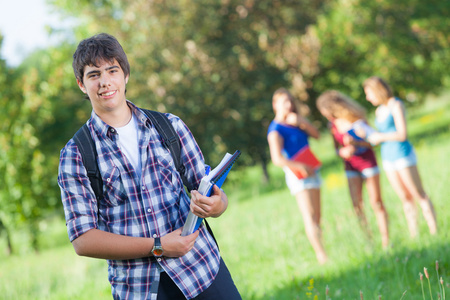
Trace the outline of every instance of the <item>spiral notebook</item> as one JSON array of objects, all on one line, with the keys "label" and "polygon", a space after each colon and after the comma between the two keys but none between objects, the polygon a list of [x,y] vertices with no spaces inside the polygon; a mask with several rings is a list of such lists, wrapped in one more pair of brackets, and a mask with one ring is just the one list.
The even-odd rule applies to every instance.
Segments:
[{"label": "spiral notebook", "polygon": [[[226,178],[234,163],[240,155],[240,151],[238,150],[232,155],[227,153],[217,167],[212,170],[204,177],[202,179],[198,189],[199,193],[206,196],[210,196],[214,185],[216,185],[220,188],[224,182]],[[203,219],[195,215],[190,211],[187,218],[184,226],[181,235],[184,236],[191,234],[197,230],[202,223]]]}]

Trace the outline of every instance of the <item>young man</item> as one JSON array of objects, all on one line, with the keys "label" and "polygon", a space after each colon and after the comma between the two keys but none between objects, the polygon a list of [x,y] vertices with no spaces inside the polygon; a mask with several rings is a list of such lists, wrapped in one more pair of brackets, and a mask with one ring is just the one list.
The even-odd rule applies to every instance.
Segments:
[{"label": "young man", "polygon": [[[78,148],[72,138],[61,151],[58,181],[61,191],[69,237],[78,255],[104,259],[108,260],[109,279],[114,299],[240,299],[240,296],[222,259],[215,241],[204,226],[189,236],[181,236],[181,230],[190,209],[201,218],[220,216],[227,208],[228,200],[224,192],[215,185],[212,197],[206,197],[192,190],[192,202],[186,193],[180,176],[175,167],[171,154],[163,145],[159,135],[149,118],[125,97],[126,85],[129,79],[130,69],[127,57],[118,41],[112,35],[100,34],[81,41],[73,57],[73,67],[78,86],[90,100],[93,110],[87,124],[98,154],[97,160],[103,181],[103,198],[97,202]],[[193,136],[185,124],[177,116],[166,114],[180,137],[181,145],[181,159],[186,169],[186,177],[191,184],[197,187],[205,173],[204,158]]]}]

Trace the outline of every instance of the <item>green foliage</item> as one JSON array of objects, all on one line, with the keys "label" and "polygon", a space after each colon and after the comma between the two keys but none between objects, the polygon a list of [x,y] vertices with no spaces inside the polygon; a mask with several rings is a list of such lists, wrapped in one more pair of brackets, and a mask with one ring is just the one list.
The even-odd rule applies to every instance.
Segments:
[{"label": "green foliage", "polygon": [[[239,149],[243,152],[241,162],[247,164],[261,163],[263,168],[267,163],[266,129],[273,115],[271,109],[271,95],[276,88],[283,86],[290,87],[295,96],[306,103],[316,119],[321,119],[314,104],[319,93],[332,88],[339,89],[357,99],[363,100],[361,82],[370,75],[380,75],[390,82],[400,97],[413,101],[450,84],[445,62],[450,60],[449,47],[445,24],[450,11],[448,2],[442,1],[378,1],[354,0],[328,1],[324,0],[306,1],[203,1],[118,1],[114,0],[84,1],[52,0],[53,5],[65,14],[80,20],[80,25],[75,31],[76,38],[81,39],[102,31],[110,32],[119,38],[129,56],[132,68],[132,75],[128,89],[128,97],[139,105],[177,114],[189,125],[208,159],[215,162],[227,151]],[[365,106],[372,109],[366,102],[362,101]]]},{"label": "green foliage", "polygon": [[[0,173],[5,174],[0,180],[0,222],[8,232],[13,232],[20,226],[26,224],[25,228],[31,231],[34,238],[34,248],[38,248],[36,238],[39,232],[37,224],[44,217],[55,212],[56,208],[60,209],[60,193],[56,181],[59,158],[59,151],[72,135],[80,100],[73,97],[72,80],[68,80],[71,70],[70,61],[67,60],[67,46],[62,45],[55,49],[49,49],[32,54],[19,68],[9,69],[3,64],[4,72],[7,76],[4,82],[0,82],[2,95],[0,99],[2,108],[1,114],[2,120],[0,131]],[[88,117],[81,111],[83,121]]]},{"label": "green foliage", "polygon": [[272,117],[271,96],[274,90],[281,86],[292,86],[296,95],[305,99],[305,84],[303,76],[316,73],[317,53],[317,43],[307,26],[314,23],[317,15],[325,1],[248,1],[244,3],[240,1],[156,1],[152,2],[122,1],[70,1],[62,0],[53,2],[68,14],[80,18],[82,25],[78,30],[78,37],[83,38],[102,31],[110,32],[119,38],[128,54],[132,69],[127,96],[139,105],[178,114],[191,128],[207,158],[211,161],[216,161],[227,151],[241,150],[243,154],[241,161],[246,164],[261,163],[265,165],[268,161],[265,130]]},{"label": "green foliage", "polygon": [[[313,251],[306,237],[302,219],[294,199],[286,188],[283,173],[277,168],[270,166],[269,171],[273,179],[268,186],[261,186],[261,169],[253,167],[231,172],[224,186],[230,201],[229,208],[222,217],[209,220],[220,245],[221,253],[243,298],[259,300],[268,299],[360,299],[360,290],[366,299],[391,299],[414,300],[423,299],[419,274],[427,267],[430,278],[431,293],[436,300],[440,291],[438,280],[442,277],[444,283],[443,288],[449,294],[450,269],[448,235],[450,212],[447,208],[448,182],[450,171],[441,164],[446,161],[450,144],[450,131],[441,129],[443,125],[449,126],[450,106],[445,95],[437,99],[431,98],[424,105],[409,111],[408,118],[411,138],[415,143],[423,183],[436,208],[439,232],[437,236],[430,236],[422,216],[420,222],[420,236],[416,239],[409,239],[400,201],[388,183],[383,172],[381,184],[384,200],[390,219],[391,248],[382,251],[375,218],[366,197],[366,213],[374,238],[373,242],[367,239],[360,228],[352,208],[342,164],[334,154],[331,142],[324,131],[322,141],[310,145],[323,161],[322,215],[323,237],[331,261],[323,266],[318,265]],[[107,278],[107,265],[105,261],[77,256],[69,243],[62,220],[56,218],[40,224],[45,233],[40,236],[40,243],[45,251],[38,254],[26,252],[8,257],[0,255],[0,293],[4,299],[111,299],[110,288]],[[17,243],[27,246],[27,237],[22,237]],[[428,283],[424,277],[425,294],[428,298]],[[6,247],[4,242],[0,241],[0,252]],[[439,261],[439,272],[435,271],[435,261]],[[421,126],[427,126],[427,135],[422,131]]]},{"label": "green foliage", "polygon": [[436,93],[443,87],[448,87],[449,79],[448,72],[442,63],[450,58],[450,41],[445,33],[447,25],[445,20],[450,16],[450,3],[443,1],[397,1],[381,0],[377,1],[355,0],[342,0],[334,2],[329,7],[327,13],[320,16],[315,27],[322,46],[320,51],[319,66],[320,71],[314,79],[314,85],[312,89],[315,93],[334,88],[347,93],[355,99],[364,99],[361,83],[367,78],[373,75],[380,76],[388,81],[394,89],[395,94],[410,101],[422,100],[427,93]]},{"label": "green foliage", "polygon": [[[446,26],[450,10],[448,1],[329,0],[297,1],[240,1],[236,0],[166,1],[101,0],[89,1],[50,0],[52,7],[66,18],[73,18],[79,24],[67,33],[67,42],[32,53],[20,67],[11,69],[0,59],[0,95],[2,120],[0,134],[0,172],[7,175],[0,179],[0,227],[10,231],[22,224],[35,231],[37,222],[60,207],[59,192],[56,182],[59,151],[81,125],[88,119],[91,108],[76,85],[71,67],[72,55],[79,40],[103,31],[114,34],[122,43],[131,63],[131,79],[127,88],[127,97],[138,105],[179,115],[193,131],[209,163],[216,164],[224,153],[239,149],[243,153],[238,166],[261,164],[267,175],[268,152],[266,132],[272,117],[271,96],[275,89],[282,86],[290,88],[295,96],[309,107],[303,107],[306,113],[311,109],[313,119],[320,119],[314,104],[316,97],[326,89],[337,88],[359,100],[363,99],[361,83],[366,77],[376,74],[386,78],[400,97],[413,101],[450,85],[450,79],[446,67],[450,59],[449,41]],[[278,182],[271,182],[269,186],[280,186]],[[333,159],[324,164],[334,165]]]}]

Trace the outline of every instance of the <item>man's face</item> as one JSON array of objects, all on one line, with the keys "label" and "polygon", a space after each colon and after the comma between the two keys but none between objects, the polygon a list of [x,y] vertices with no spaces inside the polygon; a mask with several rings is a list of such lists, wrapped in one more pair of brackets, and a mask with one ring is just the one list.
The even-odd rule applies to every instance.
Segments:
[{"label": "man's face", "polygon": [[113,111],[118,108],[122,107],[126,102],[125,92],[126,84],[128,81],[128,75],[125,77],[124,73],[118,62],[115,59],[113,62],[103,61],[99,64],[99,68],[93,65],[85,66],[84,70],[83,83],[77,79],[78,85],[82,91],[88,95],[95,112],[99,115]]}]

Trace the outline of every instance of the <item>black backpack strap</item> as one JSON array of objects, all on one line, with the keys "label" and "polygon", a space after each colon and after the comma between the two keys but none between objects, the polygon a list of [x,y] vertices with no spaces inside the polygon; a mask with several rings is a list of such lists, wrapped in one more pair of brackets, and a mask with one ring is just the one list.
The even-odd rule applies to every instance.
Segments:
[{"label": "black backpack strap", "polygon": [[[96,148],[88,127],[85,123],[76,133],[73,138],[79,150],[91,184],[91,186],[96,196],[97,201],[100,201],[103,195],[103,183],[102,179],[97,163],[97,153]],[[99,203],[96,204],[99,205]]]},{"label": "black backpack strap", "polygon": [[189,192],[190,191],[196,188],[188,182],[185,173],[185,167],[181,160],[181,145],[178,133],[175,130],[172,124],[165,114],[155,111],[144,109],[142,109],[151,120],[153,124],[162,138],[162,142],[165,146],[171,153],[177,170],[181,177],[184,185],[188,188]]},{"label": "black backpack strap", "polygon": [[[81,154],[84,165],[87,171],[91,186],[96,196],[98,209],[99,207],[99,203],[103,196],[103,181],[97,163],[97,153],[94,142],[86,123],[76,133],[73,138]],[[179,138],[179,136],[173,127],[169,119],[162,113],[150,110],[142,109],[151,120],[163,140],[163,144],[169,149],[174,160],[175,166],[181,177],[184,184],[188,189],[190,191],[196,188],[190,185],[185,176],[185,167],[182,163],[181,158],[181,144]],[[216,239],[206,219],[204,219],[206,227],[209,232],[218,246]]]},{"label": "black backpack strap", "polygon": [[[195,189],[188,181],[185,174],[185,167],[181,160],[181,145],[178,133],[175,130],[172,124],[165,114],[155,111],[144,109],[142,109],[151,120],[157,130],[161,136],[163,140],[163,144],[169,149],[174,160],[176,168],[182,178],[183,184],[187,187],[189,191]],[[204,219],[205,224],[208,231],[213,238],[218,247],[218,243],[213,233],[211,228],[206,219]]]}]

